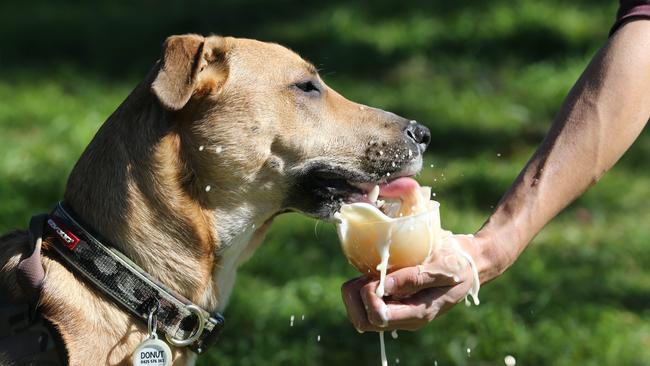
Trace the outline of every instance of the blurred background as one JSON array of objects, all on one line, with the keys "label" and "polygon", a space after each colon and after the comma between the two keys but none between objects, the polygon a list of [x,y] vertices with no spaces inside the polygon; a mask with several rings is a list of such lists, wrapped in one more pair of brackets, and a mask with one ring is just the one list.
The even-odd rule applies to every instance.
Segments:
[{"label": "blurred background", "polygon": [[[543,137],[562,100],[597,48],[605,42],[616,11],[616,0],[383,1],[348,2],[335,0],[314,2],[245,0],[207,1],[63,1],[37,0],[18,2],[0,2],[0,232],[26,225],[31,214],[48,210],[61,198],[69,170],[101,124],[144,76],[160,54],[160,46],[167,35],[190,32],[248,37],[285,44],[318,66],[325,81],[351,100],[392,111],[428,125],[434,137],[419,182],[433,187],[441,204],[443,226],[455,232],[473,232],[478,229]],[[474,307],[459,306],[417,333],[400,332],[397,340],[387,336],[387,350],[391,365],[503,365],[505,355],[513,355],[519,365],[650,365],[650,207],[649,135],[647,130],[613,170],[543,231],[510,270],[481,290],[482,305]],[[341,283],[357,275],[343,257],[332,226],[293,214],[279,218],[256,256],[241,269],[233,298],[226,312],[228,327],[217,347],[199,359],[199,365],[379,365],[379,347],[377,334],[358,334],[347,321],[339,290]]]}]

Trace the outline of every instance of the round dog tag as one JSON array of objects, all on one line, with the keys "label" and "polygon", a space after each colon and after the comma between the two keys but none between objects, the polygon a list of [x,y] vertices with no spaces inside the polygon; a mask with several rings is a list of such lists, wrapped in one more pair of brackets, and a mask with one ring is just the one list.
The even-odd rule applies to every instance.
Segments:
[{"label": "round dog tag", "polygon": [[171,365],[172,355],[170,347],[162,340],[155,338],[149,338],[139,345],[133,354],[132,359],[133,366],[167,366]]}]

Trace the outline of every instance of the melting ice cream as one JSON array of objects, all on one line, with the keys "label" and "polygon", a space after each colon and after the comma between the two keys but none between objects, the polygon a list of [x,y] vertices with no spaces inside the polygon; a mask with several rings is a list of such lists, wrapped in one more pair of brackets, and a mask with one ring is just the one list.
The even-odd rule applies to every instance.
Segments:
[{"label": "melting ice cream", "polygon": [[[439,209],[439,203],[429,199],[431,192],[430,187],[420,187],[415,180],[408,178],[401,178],[391,183],[375,187],[368,195],[369,202],[360,202],[343,205],[335,217],[338,221],[337,228],[343,250],[350,263],[363,273],[378,277],[385,271],[391,272],[403,268],[421,264],[433,254],[441,236]],[[378,195],[383,200],[377,200]]]}]

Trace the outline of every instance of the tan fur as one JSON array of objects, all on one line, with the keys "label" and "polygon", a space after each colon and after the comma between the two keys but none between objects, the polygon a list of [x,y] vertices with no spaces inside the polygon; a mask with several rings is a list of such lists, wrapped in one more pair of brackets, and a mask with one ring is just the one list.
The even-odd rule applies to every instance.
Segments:
[{"label": "tan fur", "polygon": [[[209,310],[223,309],[234,281],[234,271],[259,245],[273,217],[289,208],[284,204],[291,186],[291,172],[315,161],[325,160],[332,164],[359,168],[369,155],[368,141],[383,142],[387,153],[391,153],[389,142],[399,143],[403,133],[390,122],[397,116],[348,101],[323,83],[324,93],[320,100],[311,100],[301,95],[292,84],[305,78],[318,78],[315,69],[293,52],[279,45],[243,39],[186,35],[170,37],[164,44],[162,59],[100,129],[73,169],[63,198],[90,226],[161,282]],[[142,323],[133,319],[116,305],[78,279],[44,250],[46,278],[40,303],[44,315],[58,326],[68,349],[71,365],[129,364],[131,352],[146,335]],[[28,237],[24,231],[0,238],[1,265],[0,286],[17,300],[22,298],[21,290],[16,287],[14,269],[27,247]],[[192,364],[194,357],[185,349],[174,349],[174,365]]]}]

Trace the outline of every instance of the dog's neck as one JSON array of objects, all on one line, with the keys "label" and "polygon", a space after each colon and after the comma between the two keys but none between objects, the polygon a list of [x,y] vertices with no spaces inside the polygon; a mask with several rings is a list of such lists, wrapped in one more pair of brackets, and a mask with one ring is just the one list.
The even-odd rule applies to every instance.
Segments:
[{"label": "dog's neck", "polygon": [[244,203],[227,202],[228,206],[214,206],[204,200],[205,188],[184,157],[186,153],[175,125],[170,120],[170,114],[162,109],[156,100],[149,92],[149,82],[144,82],[135,90],[102,127],[84,153],[71,173],[64,199],[94,230],[167,286],[209,310],[223,309],[234,280],[233,276],[243,247],[252,237],[255,230],[271,215],[267,212],[260,212]]}]

